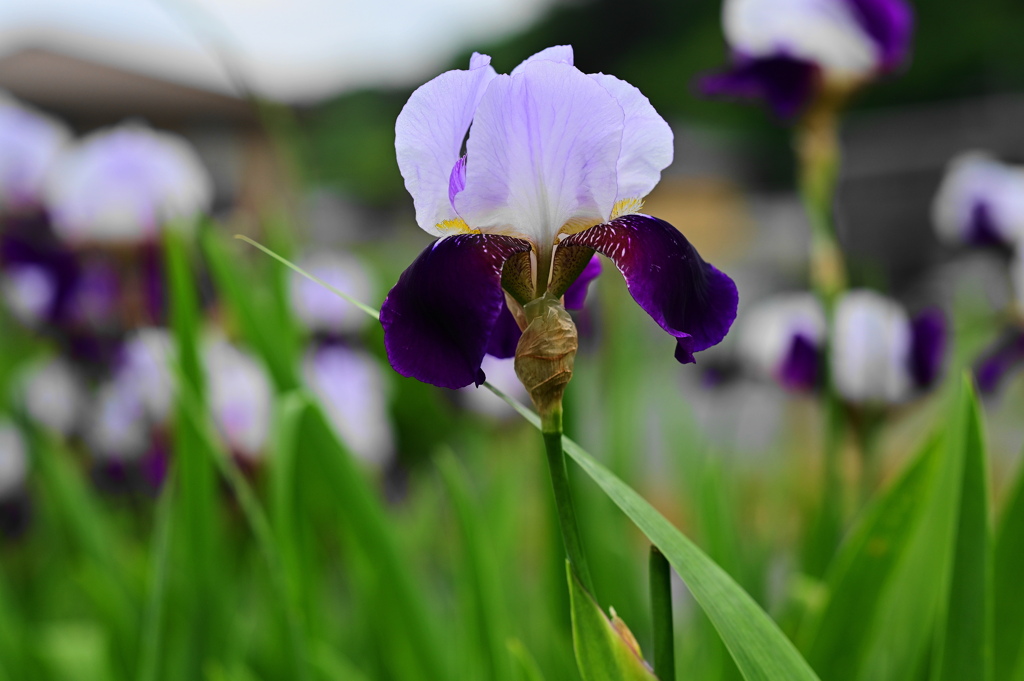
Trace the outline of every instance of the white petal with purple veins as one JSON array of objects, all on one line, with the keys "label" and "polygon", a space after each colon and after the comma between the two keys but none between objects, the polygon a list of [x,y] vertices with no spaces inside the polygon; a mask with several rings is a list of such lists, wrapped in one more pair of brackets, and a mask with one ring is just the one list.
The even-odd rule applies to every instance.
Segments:
[{"label": "white petal with purple veins", "polygon": [[498,76],[491,83],[480,102],[467,145],[466,189],[456,197],[455,207],[470,225],[485,232],[525,238],[542,247],[549,246],[568,223],[570,231],[608,220],[617,192],[616,169],[622,138],[624,114],[614,97],[594,80],[568,64],[539,60],[528,63],[516,76]]},{"label": "white petal with purple veins", "polygon": [[449,197],[449,183],[453,168],[461,155],[463,143],[481,97],[496,74],[485,55],[473,54],[470,70],[453,70],[442,74],[423,85],[412,94],[396,121],[396,152],[398,164],[407,189],[413,198],[417,222],[422,229],[437,236],[457,229],[458,215],[452,207]]},{"label": "white petal with purple veins", "polygon": [[639,89],[624,81],[606,74],[592,74],[591,77],[604,87],[616,100],[624,111],[624,117],[621,149],[616,167],[618,187],[615,202],[644,198],[660,180],[662,170],[672,163],[674,150],[672,130]]},{"label": "white petal with purple veins", "polygon": [[908,316],[899,304],[875,292],[862,290],[848,292],[837,304],[835,313],[833,347],[831,361],[834,383],[841,396],[851,402],[888,404],[902,402],[909,397],[913,387],[910,371],[911,331]]},{"label": "white petal with purple veins", "polygon": [[867,74],[879,66],[881,57],[879,49],[857,19],[849,2],[845,0],[726,0],[723,9],[723,19],[726,36],[733,50],[751,57],[764,57],[782,55],[803,59],[819,65],[827,71],[840,75],[855,76]]}]

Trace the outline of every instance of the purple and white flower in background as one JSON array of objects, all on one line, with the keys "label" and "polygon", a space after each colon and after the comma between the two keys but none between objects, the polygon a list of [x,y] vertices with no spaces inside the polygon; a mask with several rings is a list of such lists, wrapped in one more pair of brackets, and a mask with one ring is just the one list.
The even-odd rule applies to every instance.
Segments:
[{"label": "purple and white flower in background", "polygon": [[134,382],[116,378],[100,387],[92,400],[85,428],[84,439],[94,457],[101,461],[125,462],[137,460],[150,448],[151,440],[144,406],[140,396],[140,386]]},{"label": "purple and white flower in background", "polygon": [[133,384],[146,419],[153,424],[159,426],[167,423],[170,417],[175,391],[173,368],[176,357],[176,344],[167,329],[156,327],[146,327],[133,332],[125,341],[120,353],[119,363],[116,369],[114,380],[120,383]]},{"label": "purple and white flower in background", "polygon": [[738,347],[742,360],[758,375],[775,381],[788,390],[811,391],[821,387],[825,378],[823,374],[823,355],[827,339],[827,325],[824,311],[819,300],[812,293],[803,292],[776,296],[760,302],[741,318],[742,323],[739,330]]},{"label": "purple and white flower in background", "polygon": [[474,54],[467,70],[447,71],[414,91],[396,122],[396,150],[400,170],[414,203],[418,225],[438,238],[406,269],[382,305],[381,318],[389,361],[398,372],[441,387],[459,388],[486,380],[481,361],[514,312],[538,298],[560,299],[598,252],[614,260],[634,298],[676,341],[676,358],[683,363],[694,362],[693,354],[721,342],[736,315],[737,291],[731,279],[704,261],[678,230],[661,220],[638,212],[643,198],[653,189],[673,155],[672,131],[638,89],[610,75],[583,73],[573,66],[572,48],[558,45],[532,56],[507,75],[497,75],[486,55]]},{"label": "purple and white flower in background", "polygon": [[724,0],[723,21],[726,38],[732,53],[732,65],[728,71],[703,78],[700,86],[706,95],[761,99],[780,117],[789,118],[804,109],[821,88],[834,84],[846,86],[892,71],[904,62],[908,54],[913,25],[912,8],[903,0]]},{"label": "purple and white flower in background", "polygon": [[71,139],[70,131],[63,124],[0,93],[0,211],[7,214],[39,209],[46,179],[54,161]]},{"label": "purple and white flower in background", "polygon": [[199,214],[209,209],[213,195],[212,180],[193,148],[184,139],[169,133],[156,131],[137,123],[127,123],[90,134],[61,155],[50,174],[46,188],[46,201],[56,233],[69,243],[125,243],[134,244],[155,241],[161,229],[170,225],[190,227]]},{"label": "purple and white flower in background", "polygon": [[388,394],[386,380],[378,361],[366,353],[333,342],[311,349],[303,361],[303,374],[306,383],[318,397],[326,415],[341,441],[355,457],[370,465],[383,467],[394,455],[394,436],[388,410]]},{"label": "purple and white flower in background", "polygon": [[30,419],[44,427],[61,435],[68,436],[74,433],[80,426],[87,407],[86,387],[83,380],[73,366],[64,359],[56,358],[31,365],[24,370],[20,381],[22,404],[26,414]]},{"label": "purple and white flower in background", "polygon": [[933,203],[932,209],[933,221],[939,235],[944,241],[957,244],[982,245],[1012,245],[1018,242],[1024,234],[1024,168],[1005,164],[983,152],[966,152],[951,160]]},{"label": "purple and white flower in background", "polygon": [[[290,284],[290,298],[297,318],[312,333],[328,337],[338,337],[358,332],[366,327],[371,319],[364,312],[320,284],[294,272]],[[299,264],[304,270],[336,289],[347,293],[359,301],[372,299],[375,287],[365,266],[354,256],[340,253],[320,252],[302,259]]]},{"label": "purple and white flower in background", "polygon": [[37,328],[48,320],[58,293],[58,281],[47,268],[33,264],[11,266],[0,274],[0,292],[6,307],[17,320],[29,328]]},{"label": "purple and white flower in background", "polygon": [[1018,242],[1010,267],[1010,272],[1015,301],[1011,322],[1003,330],[999,338],[985,350],[975,364],[974,371],[979,390],[983,393],[990,394],[996,393],[1006,379],[1024,367],[1024,252],[1024,243]]},{"label": "purple and white flower in background", "polygon": [[836,390],[845,401],[855,404],[880,406],[900,404],[934,385],[939,377],[946,344],[946,320],[940,311],[932,309],[924,311],[912,320],[899,303],[877,293],[866,290],[853,290],[845,294],[836,305],[832,343],[831,369]]},{"label": "purple and white flower in background", "polygon": [[11,422],[0,419],[0,503],[15,496],[24,489],[28,477],[29,463],[27,446],[20,430]]},{"label": "purple and white flower in background", "polygon": [[229,451],[241,461],[248,464],[256,464],[263,459],[271,419],[272,401],[272,387],[264,367],[250,354],[221,339],[210,339],[204,344],[202,357],[207,381],[207,398],[214,421]]}]

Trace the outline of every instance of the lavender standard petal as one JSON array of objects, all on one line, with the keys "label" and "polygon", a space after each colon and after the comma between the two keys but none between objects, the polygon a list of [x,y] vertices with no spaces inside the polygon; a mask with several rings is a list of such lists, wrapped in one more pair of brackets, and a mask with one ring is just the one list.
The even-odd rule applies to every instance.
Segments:
[{"label": "lavender standard petal", "polygon": [[701,94],[714,97],[763,100],[776,116],[785,119],[792,118],[805,108],[813,95],[816,82],[819,77],[818,67],[811,62],[780,54],[769,57],[749,57],[738,54],[734,59],[734,65],[727,71],[705,76],[697,83]]},{"label": "lavender standard petal", "polygon": [[919,389],[926,389],[931,387],[939,377],[947,339],[946,317],[940,309],[931,309],[923,311],[911,321],[911,336],[910,369],[916,385]]},{"label": "lavender standard petal", "polygon": [[693,353],[709,348],[722,340],[735,320],[738,301],[737,289],[730,278],[703,260],[694,248],[677,229],[662,220],[646,215],[628,215],[568,237],[561,242],[560,248],[585,247],[595,250],[611,258],[625,278],[630,293],[640,306],[665,330],[677,339],[676,359],[682,363],[694,363]]},{"label": "lavender standard petal", "polygon": [[398,373],[438,386],[456,389],[473,383],[480,384],[486,379],[480,366],[496,322],[506,303],[500,283],[502,265],[511,255],[531,249],[527,242],[507,236],[467,234],[447,237],[432,243],[404,272],[383,303],[380,316],[388,359]]}]

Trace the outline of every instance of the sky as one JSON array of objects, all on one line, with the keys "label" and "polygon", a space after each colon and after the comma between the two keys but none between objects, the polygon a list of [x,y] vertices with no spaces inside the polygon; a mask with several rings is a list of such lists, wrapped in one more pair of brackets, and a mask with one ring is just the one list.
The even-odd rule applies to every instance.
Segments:
[{"label": "sky", "polygon": [[436,74],[455,54],[522,27],[539,17],[552,0],[0,0],[0,58],[29,46],[44,48],[211,90],[229,92],[233,90],[224,57],[250,88],[267,97],[293,103],[313,102],[349,89],[373,85],[412,85]]}]

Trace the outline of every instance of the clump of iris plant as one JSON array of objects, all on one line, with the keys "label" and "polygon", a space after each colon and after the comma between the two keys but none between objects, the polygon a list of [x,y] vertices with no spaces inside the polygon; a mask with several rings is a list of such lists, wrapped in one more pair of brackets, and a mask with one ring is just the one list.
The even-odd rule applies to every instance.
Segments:
[{"label": "clump of iris plant", "polygon": [[694,354],[721,342],[735,318],[738,296],[733,280],[706,262],[679,231],[663,220],[641,213],[642,202],[673,158],[672,129],[634,86],[607,74],[585,74],[574,66],[571,46],[554,46],[532,56],[507,75],[498,75],[486,55],[473,54],[468,69],[448,71],[415,90],[395,123],[398,165],[413,199],[418,226],[438,238],[406,269],[383,303],[380,315],[388,358],[398,373],[453,390],[486,381],[482,365],[485,355],[506,356],[515,340],[515,370],[539,412],[564,543],[574,578],[592,595],[593,588],[573,509],[562,448],[562,395],[571,378],[578,341],[576,327],[565,307],[581,300],[579,290],[570,292],[573,283],[594,275],[595,252],[610,258],[622,274],[633,298],[675,341],[675,358],[682,363],[694,363]]}]

